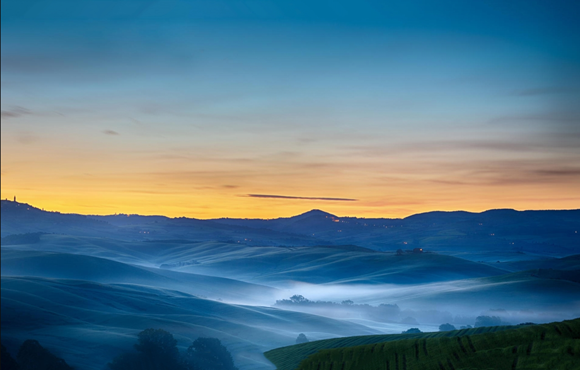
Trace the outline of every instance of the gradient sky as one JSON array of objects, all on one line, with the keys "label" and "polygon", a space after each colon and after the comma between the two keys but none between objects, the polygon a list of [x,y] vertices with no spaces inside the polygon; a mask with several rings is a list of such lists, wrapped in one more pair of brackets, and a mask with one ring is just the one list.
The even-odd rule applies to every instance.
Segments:
[{"label": "gradient sky", "polygon": [[2,0],[1,5],[1,71],[2,115],[1,138],[2,198],[12,198],[51,210],[95,214],[134,213],[197,217],[287,217],[316,207],[340,215],[372,217],[399,217],[432,210],[539,209],[580,209],[580,3],[576,1],[186,1],[56,1]]}]

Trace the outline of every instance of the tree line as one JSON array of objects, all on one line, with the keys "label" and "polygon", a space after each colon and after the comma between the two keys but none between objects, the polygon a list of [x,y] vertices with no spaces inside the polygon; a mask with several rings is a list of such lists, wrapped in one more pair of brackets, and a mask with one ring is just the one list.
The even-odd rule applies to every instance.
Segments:
[{"label": "tree line", "polygon": [[[177,343],[172,334],[162,329],[149,328],[139,333],[133,351],[123,353],[113,359],[107,366],[112,370],[237,370],[230,353],[217,338],[196,338],[184,353],[180,353]],[[42,346],[35,340],[27,340],[21,345],[15,360],[2,344],[1,365],[1,370],[74,370],[64,359],[58,357]]]}]

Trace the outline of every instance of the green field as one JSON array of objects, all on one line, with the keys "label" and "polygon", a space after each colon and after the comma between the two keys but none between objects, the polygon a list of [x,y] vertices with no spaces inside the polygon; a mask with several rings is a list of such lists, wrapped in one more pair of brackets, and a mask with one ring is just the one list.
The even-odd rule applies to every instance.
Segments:
[{"label": "green field", "polygon": [[319,341],[276,349],[265,353],[266,357],[276,365],[278,370],[328,370],[333,369],[350,370],[359,369],[410,370],[511,369],[515,370],[524,369],[580,369],[580,318],[570,321],[539,325],[507,327],[489,327],[446,332],[418,334],[354,337]]},{"label": "green field", "polygon": [[513,328],[510,326],[497,326],[495,327],[484,327],[451,331],[409,334],[372,335],[337,338],[317,341],[279,348],[269,351],[264,354],[268,359],[276,365],[278,370],[293,370],[297,368],[302,360],[322,350],[343,348],[376,344],[381,343],[404,340],[414,340],[432,338],[453,337],[478,334],[504,330]]}]

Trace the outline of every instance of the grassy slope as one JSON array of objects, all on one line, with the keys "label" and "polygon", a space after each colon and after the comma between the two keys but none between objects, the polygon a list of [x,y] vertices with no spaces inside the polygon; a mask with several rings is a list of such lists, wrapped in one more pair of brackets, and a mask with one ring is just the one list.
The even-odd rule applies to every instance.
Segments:
[{"label": "grassy slope", "polygon": [[278,370],[293,370],[297,368],[302,361],[322,350],[348,348],[356,346],[373,345],[377,343],[381,343],[405,340],[421,340],[429,338],[456,337],[510,329],[512,328],[508,326],[500,326],[496,327],[484,327],[443,332],[437,332],[409,334],[371,335],[339,338],[315,341],[286,347],[279,348],[263,353],[266,357],[275,364]]},{"label": "grassy slope", "polygon": [[1,277],[1,312],[2,342],[13,351],[25,339],[34,338],[79,369],[100,370],[120,351],[131,348],[138,332],[149,327],[162,328],[174,334],[182,350],[198,337],[215,337],[221,340],[233,354],[237,366],[242,370],[272,369],[272,365],[261,354],[266,350],[292,343],[300,332],[304,332],[309,336],[324,338],[349,335],[360,333],[373,334],[377,331],[356,324],[295,312],[266,307],[237,305],[202,299],[181,292],[127,284],[104,284],[84,281],[25,277]]},{"label": "grassy slope", "polygon": [[[465,369],[580,369],[580,319],[557,323],[519,327],[513,327],[508,330],[494,331],[478,334],[463,331],[449,332],[447,336],[417,337],[382,343],[361,345],[350,347],[323,350],[309,357],[297,366],[298,370],[355,369],[457,370]],[[293,347],[287,347],[266,353],[267,358],[280,362],[281,351],[289,352]],[[281,362],[282,366],[276,363],[279,370],[295,369]]]}]

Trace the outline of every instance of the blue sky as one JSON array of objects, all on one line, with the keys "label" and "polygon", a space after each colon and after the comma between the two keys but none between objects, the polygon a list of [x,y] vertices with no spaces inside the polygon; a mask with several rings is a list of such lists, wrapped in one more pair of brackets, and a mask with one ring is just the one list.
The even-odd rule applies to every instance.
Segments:
[{"label": "blue sky", "polygon": [[[580,5],[572,1],[379,1],[373,2],[307,1],[2,1],[2,198],[16,192],[46,206],[72,210],[161,212],[199,216],[252,214],[271,216],[317,207],[353,215],[403,215],[431,209],[544,208],[572,208],[580,206],[580,110]],[[357,202],[308,202],[279,198],[253,198],[247,194],[353,199]],[[146,202],[166,206],[150,211],[139,205]]]}]

